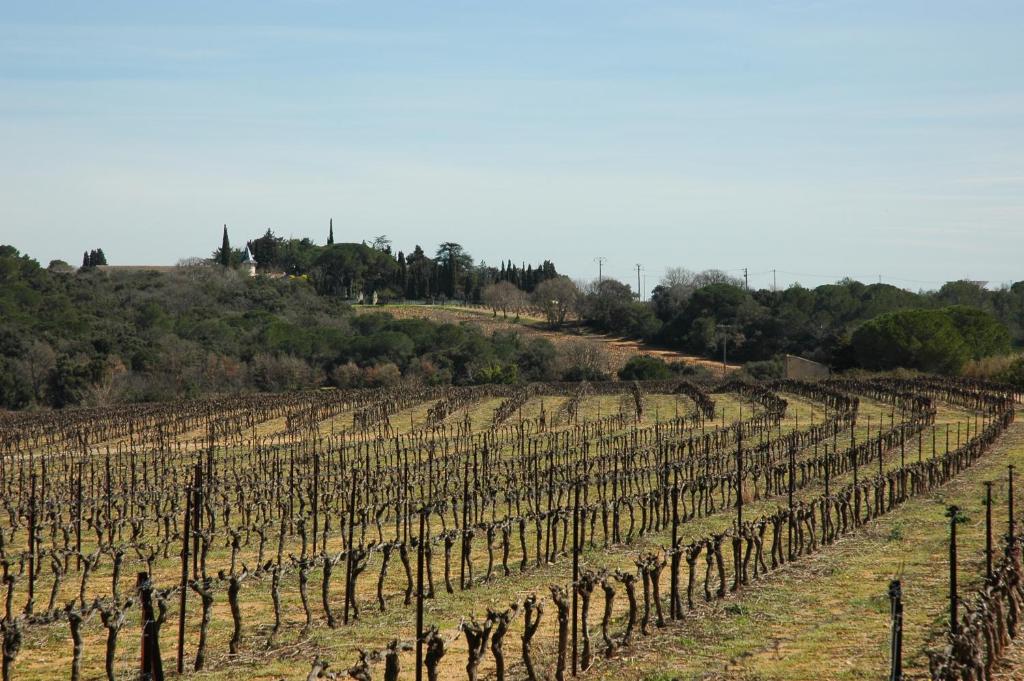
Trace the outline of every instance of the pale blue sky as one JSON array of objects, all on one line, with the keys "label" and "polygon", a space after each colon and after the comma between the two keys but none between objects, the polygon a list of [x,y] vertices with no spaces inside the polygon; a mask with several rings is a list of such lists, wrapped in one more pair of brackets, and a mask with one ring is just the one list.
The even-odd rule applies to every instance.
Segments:
[{"label": "pale blue sky", "polygon": [[59,257],[77,264],[84,248],[103,247],[111,263],[168,263],[213,250],[224,222],[237,242],[266,230],[323,241],[330,216],[339,240],[360,240],[387,233],[401,249],[459,240],[479,261],[551,259],[572,276],[596,276],[595,255],[608,257],[605,273],[635,282],[635,262],[644,264],[649,289],[668,267],[750,269],[752,285],[768,285],[775,267],[780,285],[796,280],[810,286],[844,275],[917,287],[963,276],[1000,282],[1024,279],[1024,2],[556,2],[262,3],[246,2],[6,2],[0,21],[0,236],[43,262]]}]

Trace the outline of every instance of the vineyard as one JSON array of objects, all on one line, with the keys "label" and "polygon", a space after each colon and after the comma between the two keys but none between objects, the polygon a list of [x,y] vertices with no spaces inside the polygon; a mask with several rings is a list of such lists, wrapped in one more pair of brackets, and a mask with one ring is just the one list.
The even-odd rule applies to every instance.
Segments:
[{"label": "vineyard", "polygon": [[[1021,678],[998,660],[1012,657],[1024,600],[1018,530],[1013,513],[1013,466],[1024,464],[1024,433],[1013,417],[1020,393],[964,379],[880,379],[764,383],[624,382],[320,391],[0,415],[0,559],[3,571],[3,680],[161,678],[181,674],[198,679],[353,679],[778,678],[885,678],[897,654],[907,678]],[[950,554],[955,551],[958,588],[950,598]]]}]

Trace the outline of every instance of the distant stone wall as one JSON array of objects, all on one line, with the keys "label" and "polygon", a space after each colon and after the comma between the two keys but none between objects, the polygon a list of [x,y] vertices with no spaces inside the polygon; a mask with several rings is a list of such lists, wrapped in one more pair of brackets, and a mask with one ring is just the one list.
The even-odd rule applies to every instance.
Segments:
[{"label": "distant stone wall", "polygon": [[809,360],[800,357],[786,354],[784,357],[784,375],[786,379],[814,380],[825,379],[830,376],[830,371],[829,367],[823,364]]}]

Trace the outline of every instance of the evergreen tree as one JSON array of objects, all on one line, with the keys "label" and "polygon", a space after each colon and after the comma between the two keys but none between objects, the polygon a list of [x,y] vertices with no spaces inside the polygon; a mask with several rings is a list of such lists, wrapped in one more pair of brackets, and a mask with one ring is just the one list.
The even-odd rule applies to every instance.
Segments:
[{"label": "evergreen tree", "polygon": [[399,270],[398,275],[399,279],[397,283],[397,289],[402,292],[403,297],[407,289],[408,281],[408,276],[407,265],[403,251],[399,251],[397,259]]},{"label": "evergreen tree", "polygon": [[261,267],[270,268],[275,268],[279,267],[279,255],[284,243],[284,239],[275,235],[269,227],[266,232],[262,237],[248,242],[247,246],[252,257]]},{"label": "evergreen tree", "polygon": [[225,267],[229,266],[231,262],[231,249],[227,229],[225,224],[223,228],[222,244],[218,254],[218,260],[221,265]]},{"label": "evergreen tree", "polygon": [[327,241],[327,245],[334,245],[333,222],[333,218],[331,218],[329,224],[329,235]]},{"label": "evergreen tree", "polygon": [[435,289],[433,285],[437,268],[432,260],[426,256],[421,246],[416,245],[413,252],[406,259],[407,278],[406,299],[420,299],[429,297]]},{"label": "evergreen tree", "polygon": [[92,252],[90,259],[92,266],[107,265],[107,261],[104,253],[101,247]]},{"label": "evergreen tree", "polygon": [[82,268],[85,269],[90,267],[91,265],[90,255],[88,251],[84,251],[83,254]]},{"label": "evergreen tree", "polygon": [[472,267],[472,259],[459,243],[452,242],[444,242],[437,249],[436,260],[443,270],[443,281],[442,285],[443,291],[448,298],[455,298],[455,294],[459,289],[458,283]]}]

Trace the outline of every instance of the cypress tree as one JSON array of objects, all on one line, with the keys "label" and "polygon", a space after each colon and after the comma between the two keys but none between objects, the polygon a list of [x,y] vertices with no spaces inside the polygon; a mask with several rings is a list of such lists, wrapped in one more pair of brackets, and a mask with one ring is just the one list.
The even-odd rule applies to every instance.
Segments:
[{"label": "cypress tree", "polygon": [[94,251],[91,258],[91,263],[93,266],[102,265],[107,265],[107,261],[103,252],[102,247]]},{"label": "cypress tree", "polygon": [[457,265],[454,252],[450,252],[448,257],[447,274],[447,293],[448,297],[453,299],[455,296],[457,277]]},{"label": "cypress tree", "polygon": [[87,250],[83,254],[82,268],[85,269],[91,266],[90,256]]},{"label": "cypress tree", "polygon": [[329,235],[327,241],[327,245],[334,245],[333,224],[333,218],[331,218],[329,224]]},{"label": "cypress tree", "polygon": [[404,296],[407,286],[408,278],[407,265],[403,251],[399,251],[398,254],[397,260],[399,268],[399,289]]},{"label": "cypress tree", "polygon": [[222,244],[219,253],[219,262],[222,266],[227,267],[231,264],[231,249],[227,229],[225,224],[223,228]]}]

